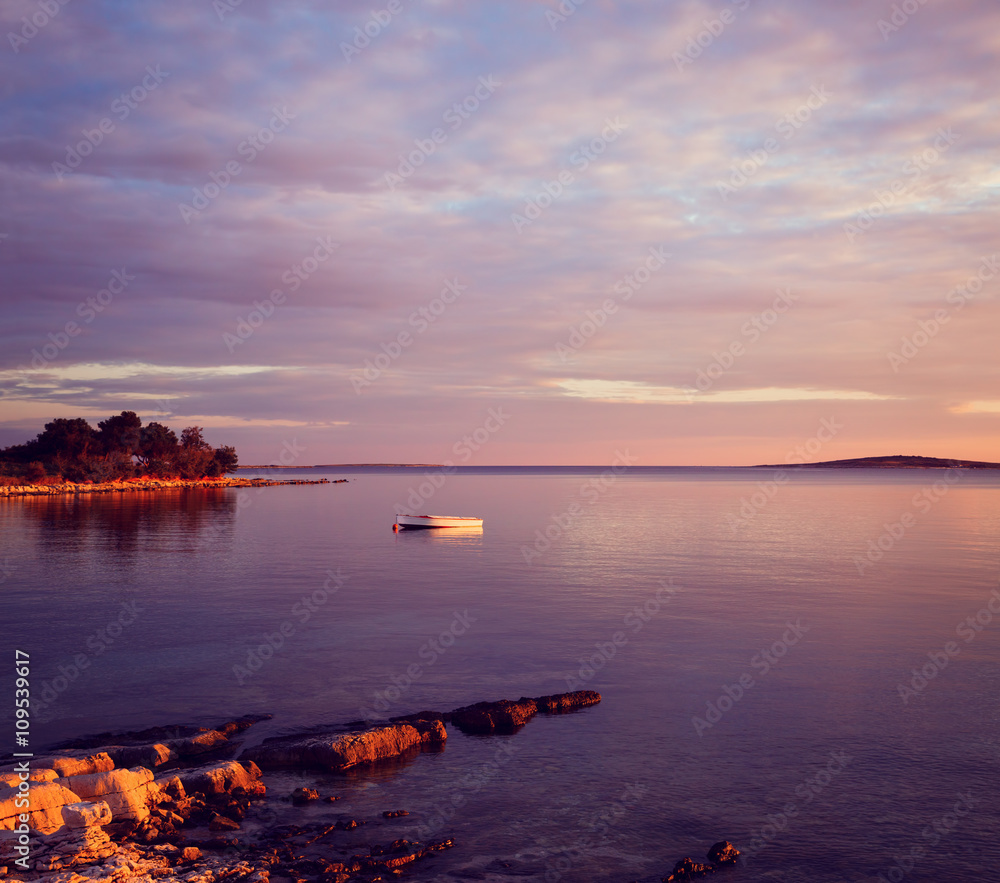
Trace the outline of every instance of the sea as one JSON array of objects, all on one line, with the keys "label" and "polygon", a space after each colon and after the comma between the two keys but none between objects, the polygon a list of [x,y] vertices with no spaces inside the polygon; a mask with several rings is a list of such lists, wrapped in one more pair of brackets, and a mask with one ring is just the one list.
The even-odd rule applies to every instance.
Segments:
[{"label": "sea", "polygon": [[[467,736],[451,726],[445,748],[360,774],[286,773],[272,790],[307,785],[342,800],[301,808],[281,804],[282,819],[369,818],[358,838],[454,839],[455,846],[413,866],[406,876],[417,881],[654,881],[686,856],[702,862],[713,843],[728,839],[744,853],[727,881],[970,881],[999,879],[1000,844],[1000,472],[968,469],[640,468],[622,459],[609,466],[550,468],[331,467],[240,471],[285,479],[330,479],[328,484],[0,500],[0,604],[7,646],[3,751],[13,751],[14,653],[30,658],[32,702],[29,750],[39,754],[64,739],[157,726],[210,726],[251,712],[273,716],[242,734],[247,746],[284,733],[329,731],[424,710],[446,711],[475,702],[595,689],[602,702],[568,715],[538,715],[515,735]],[[482,530],[392,531],[398,511],[482,516]],[[384,823],[381,812],[403,809],[408,816]]]}]

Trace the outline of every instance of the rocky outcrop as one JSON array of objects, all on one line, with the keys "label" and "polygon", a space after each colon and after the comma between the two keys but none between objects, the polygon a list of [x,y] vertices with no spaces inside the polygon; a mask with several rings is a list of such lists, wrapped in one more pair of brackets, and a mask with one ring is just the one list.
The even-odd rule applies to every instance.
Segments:
[{"label": "rocky outcrop", "polygon": [[33,863],[36,871],[49,872],[72,868],[94,863],[110,857],[117,852],[117,847],[100,825],[62,828],[59,832],[38,838],[34,848]]},{"label": "rocky outcrop", "polygon": [[241,761],[252,761],[264,769],[306,767],[337,771],[399,757],[409,752],[443,744],[448,736],[441,721],[416,721],[408,723],[398,723],[361,732],[340,735],[280,738],[266,740],[261,745],[243,752]]},{"label": "rocky outcrop", "polygon": [[445,713],[429,711],[393,718],[392,720],[410,722],[432,720],[439,720],[453,724],[466,734],[482,735],[515,733],[538,713],[549,714],[567,713],[601,702],[601,695],[594,691],[577,691],[572,693],[554,694],[534,698],[522,697],[517,700],[501,700],[493,702],[481,702]]},{"label": "rocky outcrop", "polygon": [[708,864],[696,862],[690,858],[684,858],[676,863],[672,872],[669,876],[662,878],[665,883],[681,883],[709,875],[727,866],[735,864],[740,855],[740,851],[729,841],[721,841],[714,844],[708,852]]},{"label": "rocky outcrop", "polygon": [[112,822],[112,810],[106,801],[90,802],[82,801],[64,806],[62,811],[64,824],[67,828],[102,827]]},{"label": "rocky outcrop", "polygon": [[201,767],[175,771],[175,775],[182,787],[184,793],[198,793],[207,795],[230,794],[238,788],[251,795],[262,795],[266,792],[261,781],[261,771],[254,762],[224,761]]},{"label": "rocky outcrop", "polygon": [[102,772],[59,779],[58,783],[85,800],[97,798],[105,801],[110,807],[114,822],[127,821],[138,822],[144,820],[148,815],[156,793],[149,787],[155,778],[151,770],[141,767],[136,767],[131,769]]},{"label": "rocky outcrop", "polygon": [[89,755],[60,755],[38,758],[32,761],[32,766],[51,769],[55,771],[58,777],[64,778],[110,771],[115,768],[115,761],[105,752]]},{"label": "rocky outcrop", "polygon": [[[54,769],[29,769],[27,781],[32,782],[53,782],[60,776]],[[17,787],[22,780],[20,772],[5,772],[0,774],[0,790],[6,787]]]},{"label": "rocky outcrop", "polygon": [[329,479],[306,480],[302,479],[288,480],[235,478],[199,479],[141,478],[99,483],[77,483],[69,482],[47,485],[22,485],[0,486],[0,497],[17,496],[49,496],[63,494],[100,494],[172,489],[247,487],[260,487],[280,485],[310,485],[346,482],[340,479],[332,483]]},{"label": "rocky outcrop", "polygon": [[60,782],[39,782],[29,784],[29,807],[22,806],[24,792],[16,787],[0,788],[0,830],[13,830],[22,823],[17,816],[27,813],[29,827],[40,833],[51,834],[64,826],[63,808],[80,801],[80,796],[66,787]]}]

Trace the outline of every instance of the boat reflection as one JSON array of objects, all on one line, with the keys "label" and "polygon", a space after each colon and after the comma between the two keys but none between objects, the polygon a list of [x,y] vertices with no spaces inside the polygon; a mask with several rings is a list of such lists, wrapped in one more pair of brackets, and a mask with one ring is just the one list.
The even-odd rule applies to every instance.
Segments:
[{"label": "boat reflection", "polygon": [[473,527],[434,528],[419,530],[400,530],[393,535],[398,538],[403,538],[408,542],[431,542],[437,544],[468,545],[481,545],[483,530],[483,526]]}]

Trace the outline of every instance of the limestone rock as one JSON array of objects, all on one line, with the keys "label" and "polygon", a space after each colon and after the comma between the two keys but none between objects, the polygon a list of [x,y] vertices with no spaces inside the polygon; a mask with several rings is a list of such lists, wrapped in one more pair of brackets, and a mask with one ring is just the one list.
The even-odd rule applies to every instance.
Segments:
[{"label": "limestone rock", "polygon": [[[55,770],[47,768],[33,768],[28,771],[28,782],[53,782],[60,776]],[[22,780],[19,772],[5,772],[0,774],[0,789],[7,787],[17,787]]]},{"label": "limestone rock", "polygon": [[582,690],[569,693],[557,694],[539,697],[535,699],[539,713],[556,714],[564,713],[599,703],[602,697],[599,692],[587,690]]},{"label": "limestone rock", "polygon": [[80,828],[106,825],[112,821],[112,813],[110,807],[106,801],[90,802],[82,801],[64,806],[62,810],[64,824],[68,828]]},{"label": "limestone rock", "polygon": [[102,752],[97,754],[77,756],[53,756],[34,760],[32,765],[49,768],[55,770],[59,778],[65,778],[110,771],[115,768],[115,763],[107,753]]},{"label": "limestone rock", "polygon": [[35,869],[39,871],[55,871],[93,863],[109,857],[117,851],[117,847],[99,825],[80,828],[66,828],[58,832],[39,839],[38,854],[34,860]]},{"label": "limestone rock", "polygon": [[114,822],[131,821],[142,822],[149,814],[149,807],[156,793],[150,787],[154,777],[151,771],[142,767],[136,767],[129,770],[114,770],[73,777],[69,779],[60,779],[59,783],[71,788],[82,799],[102,798],[110,807]]},{"label": "limestone rock", "polygon": [[179,779],[185,793],[220,794],[229,794],[236,788],[242,788],[249,794],[259,795],[264,793],[264,787],[260,781],[261,772],[258,766],[251,761],[224,761],[202,767],[176,771],[176,778]]},{"label": "limestone rock", "polygon": [[506,699],[495,702],[482,702],[454,710],[448,716],[451,722],[466,734],[515,733],[537,713],[537,706],[534,699],[523,698],[515,702]]},{"label": "limestone rock", "polygon": [[319,800],[319,795],[315,789],[311,789],[304,787],[300,787],[293,791],[290,798],[293,805],[303,805],[309,802]]},{"label": "limestone rock", "polygon": [[398,723],[361,732],[343,735],[280,738],[266,741],[261,745],[244,752],[240,760],[251,760],[266,769],[309,767],[335,771],[398,757],[409,751],[442,744],[448,737],[442,721],[416,721],[411,723]]},{"label": "limestone rock", "polygon": [[105,751],[117,767],[128,768],[136,766],[142,766],[152,769],[162,765],[175,756],[167,744],[161,743],[152,743],[141,745],[107,746]]},{"label": "limestone rock", "polygon": [[60,782],[30,782],[29,794],[30,808],[19,806],[25,793],[17,788],[0,788],[0,830],[14,830],[20,823],[18,816],[27,812],[29,818],[27,824],[36,831],[45,834],[51,834],[63,827],[63,807],[79,802],[80,796],[66,787]]}]

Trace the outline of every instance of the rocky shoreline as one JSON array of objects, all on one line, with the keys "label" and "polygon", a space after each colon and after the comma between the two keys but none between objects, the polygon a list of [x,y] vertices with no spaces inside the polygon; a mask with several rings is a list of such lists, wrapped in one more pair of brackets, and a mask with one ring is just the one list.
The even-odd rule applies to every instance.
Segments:
[{"label": "rocky shoreline", "polygon": [[287,485],[308,485],[346,483],[347,479],[330,480],[326,479],[305,480],[300,478],[294,480],[251,478],[234,478],[223,477],[196,479],[165,479],[147,478],[97,483],[80,483],[68,482],[51,485],[22,485],[0,486],[0,497],[103,494],[176,489],[233,488]]},{"label": "rocky shoreline", "polygon": [[[57,883],[374,883],[421,868],[441,852],[457,846],[429,807],[398,808],[389,806],[367,819],[335,814],[337,794],[330,794],[330,777],[291,789],[310,770],[357,776],[414,760],[424,751],[443,751],[448,737],[446,722],[476,736],[514,734],[538,714],[569,714],[600,703],[600,694],[590,691],[480,703],[447,712],[422,712],[376,725],[348,725],[338,731],[276,737],[246,748],[243,733],[270,715],[249,715],[212,728],[155,728],[135,733],[107,734],[68,743],[26,762],[10,755],[0,761],[0,878]],[[711,847],[708,866],[685,859],[663,880],[682,881],[734,864],[740,852],[725,840]],[[308,804],[330,806],[326,814],[305,810]]]}]

